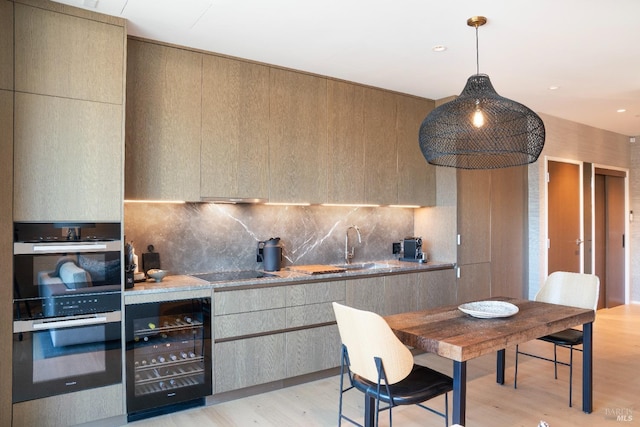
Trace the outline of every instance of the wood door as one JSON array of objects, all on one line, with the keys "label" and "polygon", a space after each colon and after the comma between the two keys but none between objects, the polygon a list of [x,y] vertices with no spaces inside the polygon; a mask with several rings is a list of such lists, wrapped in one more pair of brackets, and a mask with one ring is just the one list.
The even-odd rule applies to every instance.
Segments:
[{"label": "wood door", "polygon": [[398,193],[397,182],[396,113],[396,99],[393,93],[372,88],[365,88],[364,93],[365,104],[364,109],[365,176],[365,195],[366,203],[377,204],[397,204],[397,197]]},{"label": "wood door", "polygon": [[125,197],[129,199],[173,200],[200,201],[200,165],[202,105],[202,55],[191,51],[135,40],[128,40],[125,164]]},{"label": "wood door", "polygon": [[548,216],[548,274],[558,271],[581,272],[581,256],[582,250],[580,197],[581,187],[580,166],[576,164],[553,161],[548,161],[548,181],[547,186],[548,204],[547,208]]},{"label": "wood door", "polygon": [[479,263],[489,263],[491,259],[491,172],[486,170],[456,170],[458,211],[457,222],[458,236],[457,261],[458,265],[463,265]]},{"label": "wood door", "polygon": [[599,277],[601,282],[599,303],[598,307],[610,308],[625,303],[625,184],[624,172],[612,171],[597,169],[595,190],[596,208],[596,273]]},{"label": "wood door", "polygon": [[405,205],[435,206],[436,202],[436,167],[427,163],[419,148],[418,135],[420,126],[426,115],[433,109],[434,103],[425,99],[402,95],[396,95],[397,103],[397,132],[398,204]]},{"label": "wood door", "polygon": [[365,203],[365,153],[364,130],[364,87],[346,82],[329,80],[327,93],[328,115],[328,188],[327,202],[332,203]]},{"label": "wood door", "polygon": [[268,199],[269,109],[269,67],[211,55],[203,55],[202,94],[202,115],[201,179],[200,192],[203,197],[255,198]]},{"label": "wood door", "polygon": [[270,195],[269,200],[273,202],[308,203],[325,203],[327,198],[327,158],[328,154],[327,135],[327,79],[292,71],[270,68],[270,106],[269,139]]},{"label": "wood door", "polygon": [[520,298],[525,297],[527,293],[526,278],[528,271],[526,267],[528,239],[527,222],[527,191],[528,177],[527,166],[521,166],[491,170],[491,202],[490,211],[491,231],[490,235],[491,249],[491,296],[506,296]]},{"label": "wood door", "polygon": [[607,197],[606,195],[607,205],[606,258],[607,278],[606,305],[608,308],[623,304],[625,303],[625,247],[625,205],[624,178],[617,176],[607,176],[606,181]]}]

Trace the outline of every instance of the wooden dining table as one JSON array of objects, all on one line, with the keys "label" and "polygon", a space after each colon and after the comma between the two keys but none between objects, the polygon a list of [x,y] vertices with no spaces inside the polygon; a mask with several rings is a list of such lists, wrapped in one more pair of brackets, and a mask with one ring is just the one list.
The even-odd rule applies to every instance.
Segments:
[{"label": "wooden dining table", "polygon": [[[466,416],[467,361],[493,352],[497,353],[496,374],[496,382],[504,385],[505,371],[505,349],[552,333],[580,325],[583,327],[583,379],[582,408],[585,413],[592,413],[592,393],[593,367],[592,342],[593,334],[592,323],[596,317],[593,310],[505,297],[489,298],[489,300],[510,302],[518,307],[519,311],[510,317],[490,318],[477,318],[464,313],[455,306],[449,306],[423,311],[410,312],[386,316],[385,319],[395,333],[404,344],[426,352],[433,353],[453,361],[453,423],[464,425]],[[373,419],[372,414],[367,412],[366,419]]]}]

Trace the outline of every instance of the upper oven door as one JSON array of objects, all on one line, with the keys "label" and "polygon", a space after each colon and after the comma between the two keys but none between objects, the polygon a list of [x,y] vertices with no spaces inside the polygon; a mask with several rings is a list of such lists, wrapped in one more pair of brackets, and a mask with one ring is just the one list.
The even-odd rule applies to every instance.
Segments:
[{"label": "upper oven door", "polygon": [[14,320],[34,319],[120,310],[121,306],[122,272],[121,266],[122,250],[120,240],[113,241],[79,242],[39,242],[35,243],[19,242],[14,243]]}]

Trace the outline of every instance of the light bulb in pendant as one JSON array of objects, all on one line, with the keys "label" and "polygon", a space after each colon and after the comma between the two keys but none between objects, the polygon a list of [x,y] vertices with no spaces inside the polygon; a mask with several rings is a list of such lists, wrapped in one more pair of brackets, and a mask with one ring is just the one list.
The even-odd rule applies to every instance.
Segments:
[{"label": "light bulb in pendant", "polygon": [[476,108],[474,113],[473,114],[472,121],[473,125],[477,128],[479,128],[483,127],[485,122],[484,118],[484,114],[482,112],[479,107],[479,101],[476,101]]}]

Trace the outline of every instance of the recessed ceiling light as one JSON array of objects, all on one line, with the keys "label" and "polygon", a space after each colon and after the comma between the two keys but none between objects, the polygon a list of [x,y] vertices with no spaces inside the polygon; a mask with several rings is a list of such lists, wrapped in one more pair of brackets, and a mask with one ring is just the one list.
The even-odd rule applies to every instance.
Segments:
[{"label": "recessed ceiling light", "polygon": [[443,45],[437,45],[432,48],[432,50],[435,52],[442,52],[448,49],[447,48],[447,47]]},{"label": "recessed ceiling light", "polygon": [[617,112],[620,113],[626,112],[626,109],[622,108],[620,109],[618,109]]},{"label": "recessed ceiling light", "polygon": [[551,86],[547,89],[552,90],[556,90],[560,88],[561,87],[557,86],[553,85],[554,86]]}]

